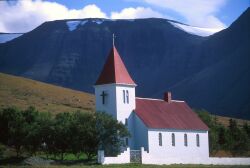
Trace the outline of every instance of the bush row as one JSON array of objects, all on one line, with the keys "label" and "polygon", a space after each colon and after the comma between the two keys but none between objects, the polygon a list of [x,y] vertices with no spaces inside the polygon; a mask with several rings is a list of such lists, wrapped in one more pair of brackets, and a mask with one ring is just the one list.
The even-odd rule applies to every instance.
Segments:
[{"label": "bush row", "polygon": [[89,159],[96,155],[98,148],[102,148],[108,155],[113,155],[119,152],[119,147],[123,141],[120,139],[130,135],[126,128],[122,123],[119,123],[110,116],[104,113],[76,112],[68,112],[60,113],[53,117],[50,113],[38,112],[33,106],[25,110],[21,110],[13,107],[9,108],[5,108],[0,111],[0,142],[3,144],[14,148],[18,157],[23,151],[27,151],[30,155],[36,155],[37,152],[43,151],[47,156],[50,155],[59,156],[63,161],[65,153],[74,153],[79,159],[80,153],[85,153]]},{"label": "bush row", "polygon": [[246,123],[245,122],[243,126],[239,126],[236,121],[237,120],[229,119],[229,126],[227,127],[224,126],[217,121],[217,117],[213,116],[210,115],[207,111],[203,110],[196,110],[201,119],[208,125],[209,129],[209,140],[210,154],[216,154],[217,151],[222,150],[230,152],[233,156],[249,156],[250,146],[250,126]]}]

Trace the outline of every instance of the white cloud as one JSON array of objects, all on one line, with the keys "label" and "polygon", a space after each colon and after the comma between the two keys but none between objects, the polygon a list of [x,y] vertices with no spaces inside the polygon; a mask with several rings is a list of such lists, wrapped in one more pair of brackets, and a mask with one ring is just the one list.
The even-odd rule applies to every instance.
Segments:
[{"label": "white cloud", "polygon": [[226,0],[175,0],[142,0],[150,5],[154,5],[158,7],[172,10],[176,12],[185,18],[188,24],[195,26],[210,28],[218,28],[222,29],[226,27],[226,25],[219,20],[216,16],[216,12],[218,12],[221,7],[226,3]]},{"label": "white cloud", "polygon": [[[154,10],[149,7],[138,7],[134,8],[130,7],[124,9],[120,11],[112,11],[109,18],[99,7],[94,4],[89,5],[85,6],[81,9],[69,9],[65,6],[61,4],[55,2],[51,2],[39,0],[21,0],[14,3],[9,3],[5,1],[0,1],[0,32],[25,32],[29,31],[33,29],[42,23],[46,21],[65,19],[92,18],[101,18],[124,19],[147,18],[151,17],[160,18],[164,18],[173,19],[173,18]],[[137,1],[144,2],[152,6],[156,6],[163,9],[169,9],[174,11],[181,15],[186,19],[186,23],[195,26],[201,27],[222,29],[226,27],[215,15],[218,10],[223,6],[226,0],[158,0],[129,0],[132,1]]]},{"label": "white cloud", "polygon": [[93,4],[92,5],[88,5],[79,10],[73,9],[69,9],[63,5],[53,2],[42,1],[40,0],[36,1],[28,0],[23,1],[19,1],[15,4],[9,4],[5,1],[0,1],[0,32],[25,32],[29,31],[33,29],[42,23],[46,21],[65,19],[89,18],[107,18],[106,13],[102,12],[100,8]]},{"label": "white cloud", "polygon": [[164,18],[164,17],[161,13],[154,11],[150,8],[139,7],[135,8],[129,7],[131,8],[125,8],[119,12],[111,12],[111,18],[114,19],[128,19],[145,18]]}]

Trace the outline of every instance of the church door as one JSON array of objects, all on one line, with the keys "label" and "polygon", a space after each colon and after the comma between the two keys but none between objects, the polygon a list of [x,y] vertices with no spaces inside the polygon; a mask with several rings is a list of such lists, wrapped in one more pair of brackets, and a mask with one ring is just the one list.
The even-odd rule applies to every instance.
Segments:
[{"label": "church door", "polygon": [[130,162],[133,163],[141,163],[141,151],[139,150],[130,150]]}]

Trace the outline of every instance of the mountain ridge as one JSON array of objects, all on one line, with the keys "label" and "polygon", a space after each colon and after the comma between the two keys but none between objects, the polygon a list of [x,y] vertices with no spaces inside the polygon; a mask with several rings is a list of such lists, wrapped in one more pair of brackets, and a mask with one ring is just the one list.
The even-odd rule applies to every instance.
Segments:
[{"label": "mountain ridge", "polygon": [[[246,91],[250,90],[248,85],[248,80],[246,76],[236,86],[222,82],[227,80],[234,84],[238,79],[238,75],[245,71],[247,77],[249,73],[246,67],[249,67],[249,32],[250,26],[248,22],[250,12],[249,8],[230,27],[215,34],[207,37],[202,37],[190,34],[173,26],[167,21],[163,19],[142,19],[130,21],[126,20],[99,22],[94,20],[77,26],[74,30],[70,31],[65,20],[60,20],[51,22],[47,22],[30,32],[16,39],[0,45],[0,72],[8,73],[25,77],[66,87],[93,93],[93,85],[101,71],[107,56],[112,46],[112,33],[116,34],[115,45],[123,60],[131,76],[135,81],[137,85],[136,92],[137,96],[160,98],[166,90],[172,91],[174,99],[186,100],[193,108],[204,108],[216,114],[226,114],[241,118],[250,118],[249,107],[250,103],[246,94],[242,93],[242,89]],[[237,95],[238,102],[235,101],[231,95],[227,95],[229,90],[232,90],[231,94]],[[216,80],[221,81],[221,88],[226,88],[221,90],[216,87]],[[235,108],[227,110],[231,107],[232,102],[238,104]],[[202,94],[207,95],[202,99],[196,97],[202,97]],[[213,88],[209,83],[213,80]],[[230,78],[230,72],[235,74]],[[226,98],[222,101],[220,95]],[[245,102],[243,106],[239,101]],[[208,82],[204,83],[203,78]],[[199,88],[201,92],[196,91]]]}]

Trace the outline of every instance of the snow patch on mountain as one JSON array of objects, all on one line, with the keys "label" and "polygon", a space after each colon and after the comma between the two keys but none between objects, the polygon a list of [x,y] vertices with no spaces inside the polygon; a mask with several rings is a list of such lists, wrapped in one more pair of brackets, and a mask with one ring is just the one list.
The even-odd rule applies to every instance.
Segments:
[{"label": "snow patch on mountain", "polygon": [[74,31],[81,22],[82,21],[67,21],[66,23],[68,27],[69,31]]},{"label": "snow patch on mountain", "polygon": [[[67,21],[66,23],[68,27],[69,31],[75,31],[73,30],[77,29],[78,25],[84,26],[88,21],[89,23],[89,20],[83,20],[84,21],[79,20],[76,20],[72,21]],[[96,19],[98,20],[90,20],[92,22],[98,24],[102,24],[104,20],[100,19]]]},{"label": "snow patch on mountain", "polygon": [[22,35],[24,34],[22,33],[0,33],[0,43],[4,43],[12,40],[16,38],[21,36]]},{"label": "snow patch on mountain", "polygon": [[105,21],[101,19],[97,19],[99,20],[93,20],[91,21],[99,25],[103,23]]},{"label": "snow patch on mountain", "polygon": [[88,20],[85,20],[81,22],[81,26],[82,26],[88,22]]},{"label": "snow patch on mountain", "polygon": [[222,30],[224,29],[216,28],[203,28],[192,26],[187,25],[175,22],[169,21],[167,21],[175,27],[188,33],[200,36],[204,36],[203,37],[209,36],[213,34]]}]

